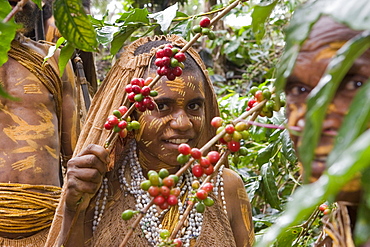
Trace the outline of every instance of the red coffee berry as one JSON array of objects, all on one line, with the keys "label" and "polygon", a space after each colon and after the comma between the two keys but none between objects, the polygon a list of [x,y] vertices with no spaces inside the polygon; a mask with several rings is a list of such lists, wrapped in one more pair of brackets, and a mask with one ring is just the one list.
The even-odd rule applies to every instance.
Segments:
[{"label": "red coffee berry", "polygon": [[166,198],[167,197],[170,195],[170,191],[169,187],[165,186],[161,186],[160,190],[160,194]]},{"label": "red coffee berry", "polygon": [[129,96],[127,96],[130,102],[135,102],[135,99],[134,98],[136,94],[133,92],[132,92],[127,95]]},{"label": "red coffee berry", "polygon": [[168,205],[167,201],[164,201],[162,204],[158,205],[160,208],[160,209],[164,210],[168,208],[169,207],[169,203]]},{"label": "red coffee berry", "polygon": [[114,126],[118,124],[119,122],[118,118],[114,115],[110,115],[109,117],[108,115],[107,121],[110,125]]},{"label": "red coffee berry", "polygon": [[170,206],[177,205],[178,201],[177,197],[174,195],[170,194],[167,199],[166,202],[167,200],[167,202]]},{"label": "red coffee berry", "polygon": [[139,102],[135,102],[135,106],[138,110],[142,112],[146,111],[146,107],[143,103],[142,101],[137,101]]},{"label": "red coffee berry", "polygon": [[155,103],[152,101],[150,102],[145,105],[148,110],[153,111],[155,108]]},{"label": "red coffee berry", "polygon": [[172,57],[173,54],[172,49],[171,47],[166,47],[163,49],[164,57],[170,57],[168,58]]},{"label": "red coffee berry", "polygon": [[177,66],[178,67],[174,67],[172,71],[173,74],[177,77],[182,75],[183,71],[181,67]]},{"label": "red coffee berry", "polygon": [[127,126],[127,122],[125,120],[121,120],[118,124],[118,127],[121,129],[125,129]]},{"label": "red coffee berry", "polygon": [[185,155],[189,155],[191,152],[191,148],[188,144],[184,143],[183,143],[178,146],[178,150],[181,154]]},{"label": "red coffee berry", "polygon": [[162,58],[156,58],[155,62],[154,63],[157,67],[161,67],[164,66]]},{"label": "red coffee berry", "polygon": [[139,94],[141,91],[141,87],[137,85],[132,85],[132,92],[136,93],[134,94]]},{"label": "red coffee berry", "polygon": [[174,57],[175,58],[179,61],[177,62],[184,62],[186,60],[186,56],[185,53],[181,52],[179,52],[175,54]]},{"label": "red coffee berry", "polygon": [[162,205],[165,201],[165,198],[163,196],[160,195],[156,196],[153,200],[154,204],[158,205]]},{"label": "red coffee berry", "polygon": [[128,111],[128,108],[125,106],[121,106],[118,108],[118,112],[119,110],[122,116],[123,115]]},{"label": "red coffee berry", "polygon": [[193,166],[192,171],[193,175],[196,177],[200,177],[202,176],[204,172],[203,173],[203,168],[198,164],[197,164]]},{"label": "red coffee berry", "polygon": [[152,99],[149,97],[145,97],[142,101],[144,106],[146,106],[147,107],[151,102],[152,104]]},{"label": "red coffee berry", "polygon": [[202,151],[201,153],[200,149],[196,148],[192,148],[191,151],[191,153],[190,153],[193,158],[196,159],[200,159],[202,156]]},{"label": "red coffee berry", "polygon": [[218,141],[222,144],[227,144],[227,142],[223,139],[225,138],[220,138]]},{"label": "red coffee berry", "polygon": [[149,95],[151,90],[150,87],[146,86],[143,86],[141,89],[140,93],[144,96],[148,96]]},{"label": "red coffee berry", "polygon": [[148,190],[149,195],[153,197],[154,197],[158,196],[160,192],[160,188],[156,186],[150,186]]},{"label": "red coffee berry", "polygon": [[213,191],[213,187],[214,187],[212,183],[208,182],[204,184],[201,188],[202,189],[209,193]]},{"label": "red coffee berry", "polygon": [[169,43],[164,46],[172,49],[173,47],[173,45]]},{"label": "red coffee berry", "polygon": [[180,195],[181,191],[179,188],[172,188],[170,192],[170,194],[175,196],[178,197]]},{"label": "red coffee berry", "polygon": [[216,128],[218,128],[222,126],[223,120],[221,117],[214,117],[211,121],[211,125]]},{"label": "red coffee berry", "polygon": [[114,125],[112,125],[107,121],[106,123],[105,121],[104,128],[108,130],[109,130],[113,129]]},{"label": "red coffee berry", "polygon": [[199,24],[202,28],[210,27],[209,26],[211,21],[210,18],[206,17],[205,17],[203,18],[202,18]]},{"label": "red coffee berry", "polygon": [[171,60],[171,58],[169,57],[163,57],[162,60],[163,65],[161,66],[170,66]]},{"label": "red coffee berry", "polygon": [[214,167],[215,166],[212,165],[208,166],[209,167],[203,169],[204,174],[208,175],[207,176],[212,174],[214,171]]},{"label": "red coffee berry", "polygon": [[210,162],[207,158],[203,157],[201,157],[200,162],[199,162],[201,166],[201,167],[205,168],[209,167],[211,163]]},{"label": "red coffee berry", "polygon": [[260,102],[264,100],[263,92],[260,90],[259,90],[255,93],[255,97],[258,103],[259,102]]},{"label": "red coffee berry", "polygon": [[122,138],[125,138],[127,136],[128,132],[126,128],[124,129],[123,129],[119,132],[119,136]]},{"label": "red coffee berry", "polygon": [[164,54],[163,49],[158,49],[156,53],[156,58],[160,58],[164,57]]},{"label": "red coffee berry", "polygon": [[214,164],[217,163],[220,157],[220,156],[219,152],[215,151],[210,151],[207,155],[207,157],[210,162],[210,163]]},{"label": "red coffee berry", "polygon": [[174,238],[173,243],[175,246],[173,247],[182,247],[183,245],[182,241],[179,239],[175,239]]},{"label": "red coffee berry", "polygon": [[173,187],[175,184],[174,179],[170,177],[164,177],[162,183],[163,181],[163,184],[169,188]]},{"label": "red coffee berry", "polygon": [[231,124],[227,124],[229,125],[226,125],[225,129],[226,133],[231,134],[233,134],[235,130],[235,127]]},{"label": "red coffee berry", "polygon": [[206,190],[200,189],[196,192],[196,196],[199,200],[203,200],[208,197],[208,192],[204,191]]},{"label": "red coffee berry", "polygon": [[131,80],[131,84],[134,85],[136,85],[140,87],[140,88],[143,87],[144,83],[144,79],[142,78],[134,78]]},{"label": "red coffee berry", "polygon": [[228,149],[232,152],[237,152],[240,148],[240,142],[232,140],[226,145],[228,145]]},{"label": "red coffee berry", "polygon": [[254,103],[258,102],[254,99],[251,99],[248,101],[248,105],[251,109],[253,107]]},{"label": "red coffee berry", "polygon": [[126,85],[125,90],[127,93],[131,93],[132,91],[132,86],[133,85],[130,84]]},{"label": "red coffee berry", "polygon": [[166,76],[168,80],[172,81],[176,79],[176,77],[172,72],[172,70],[170,74],[169,72]]},{"label": "red coffee berry", "polygon": [[323,212],[324,210],[328,208],[328,205],[324,204],[322,204],[319,206],[319,210]]},{"label": "red coffee berry", "polygon": [[149,77],[145,79],[144,84],[146,86],[148,86],[153,80],[153,78],[151,77]]}]

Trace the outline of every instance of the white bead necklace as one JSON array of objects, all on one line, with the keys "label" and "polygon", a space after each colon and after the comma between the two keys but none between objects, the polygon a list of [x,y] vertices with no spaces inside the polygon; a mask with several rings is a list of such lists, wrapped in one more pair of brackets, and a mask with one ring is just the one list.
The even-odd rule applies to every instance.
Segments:
[{"label": "white bead necklace", "polygon": [[[140,188],[140,183],[146,179],[143,174],[136,152],[136,141],[134,139],[126,146],[131,148],[125,157],[121,166],[118,171],[121,190],[127,195],[128,192],[136,198],[136,210],[141,211],[151,200],[150,195]],[[156,205],[152,205],[139,223],[146,238],[153,246],[157,246],[160,242],[159,234],[162,228],[161,219],[169,209],[158,212]],[[203,219],[203,214],[197,212],[195,208],[193,208],[188,216],[188,218],[184,225],[186,225],[177,235],[182,241],[185,247],[190,247],[190,239],[196,238],[200,235]],[[102,185],[97,195],[93,224],[93,230],[94,232],[100,221],[104,211],[108,195],[108,179],[104,178]],[[185,194],[187,190],[192,191],[191,183],[195,178],[188,169],[179,179],[177,186],[181,185],[185,179],[184,185],[181,189],[179,198],[182,198]],[[224,196],[222,172],[224,167],[222,165],[216,177],[216,182],[213,191],[216,197],[219,193],[218,188],[220,188],[220,193],[223,204],[223,208],[226,213],[226,204]],[[182,218],[187,206],[187,204],[178,199],[179,220]],[[124,175],[126,166],[129,165],[130,170],[131,184],[128,183]],[[101,198],[104,191],[103,200]],[[184,201],[187,202],[189,198]],[[214,178],[210,181],[213,182]]]}]

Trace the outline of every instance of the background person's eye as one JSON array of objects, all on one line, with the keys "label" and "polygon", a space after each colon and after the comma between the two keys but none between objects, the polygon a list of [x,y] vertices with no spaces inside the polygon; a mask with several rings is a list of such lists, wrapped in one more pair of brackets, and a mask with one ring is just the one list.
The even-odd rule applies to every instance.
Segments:
[{"label": "background person's eye", "polygon": [[362,81],[356,80],[352,80],[348,81],[345,85],[345,89],[348,90],[355,90],[362,86],[364,83]]},{"label": "background person's eye", "polygon": [[305,87],[299,85],[295,85],[297,86],[294,86],[289,90],[290,94],[297,96],[304,94],[308,94],[309,93],[309,89],[308,89]]}]

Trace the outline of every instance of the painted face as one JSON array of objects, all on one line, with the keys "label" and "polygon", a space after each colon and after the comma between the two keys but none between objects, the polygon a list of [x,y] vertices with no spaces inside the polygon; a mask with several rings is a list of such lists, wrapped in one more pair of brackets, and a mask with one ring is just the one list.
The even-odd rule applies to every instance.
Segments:
[{"label": "painted face", "polygon": [[179,144],[186,143],[192,147],[196,147],[203,129],[204,128],[205,114],[204,104],[205,100],[203,75],[199,72],[185,73],[180,77],[178,77],[173,81],[169,81],[164,76],[156,85],[154,89],[158,92],[158,96],[154,98],[159,109],[152,111],[147,111],[139,114],[139,121],[141,125],[141,131],[135,135],[138,143],[139,155],[141,164],[151,169],[156,169],[164,167],[170,170],[175,171],[181,166],[177,163],[178,149]]},{"label": "painted face", "polygon": [[[306,112],[306,97],[317,85],[327,66],[331,58],[340,47],[350,38],[356,35],[356,33],[343,26],[335,23],[329,19],[322,19],[314,28],[309,40],[303,46],[295,65],[294,71],[288,79],[286,87],[288,125],[303,128],[305,124],[304,119]],[[315,150],[315,155],[312,167],[312,173],[311,180],[313,181],[319,178],[325,168],[326,159],[333,146],[336,134],[342,123],[344,117],[359,87],[363,85],[370,76],[370,52],[368,51],[357,59],[342,81],[331,104],[330,104],[323,123],[323,131],[317,147]],[[297,136],[292,136],[296,148],[302,143],[301,137]]]}]

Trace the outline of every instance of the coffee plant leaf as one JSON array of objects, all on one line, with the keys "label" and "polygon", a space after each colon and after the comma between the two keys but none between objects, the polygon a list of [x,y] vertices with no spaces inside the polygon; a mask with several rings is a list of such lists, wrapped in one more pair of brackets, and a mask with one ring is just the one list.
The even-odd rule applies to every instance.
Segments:
[{"label": "coffee plant leaf", "polygon": [[155,19],[160,26],[163,33],[166,33],[172,22],[175,17],[176,17],[178,8],[178,3],[175,4],[169,7],[162,11],[155,13],[149,15],[149,18],[151,18]]},{"label": "coffee plant leaf", "polygon": [[305,176],[304,181],[307,182],[311,172],[311,164],[314,154],[314,150],[316,147],[320,137],[322,129],[322,123],[325,117],[322,113],[327,111],[327,109],[334,96],[336,91],[347,72],[351,67],[356,58],[358,58],[370,45],[370,32],[365,32],[358,35],[346,43],[336,54],[330,61],[324,74],[317,85],[314,90],[312,90],[308,96],[307,103],[307,112],[305,118],[305,127],[303,131],[302,143],[298,148],[298,152],[305,171]]},{"label": "coffee plant leaf", "polygon": [[370,179],[369,181],[370,173],[370,168],[368,168],[363,172],[362,177],[362,188],[365,188],[364,189],[362,197],[362,201],[359,205],[359,209],[358,213],[357,220],[354,232],[354,237],[356,246],[360,246],[366,242],[370,239]]},{"label": "coffee plant leaf", "polygon": [[281,152],[284,156],[290,163],[295,164],[297,163],[297,158],[296,153],[294,148],[293,143],[289,135],[289,131],[285,130],[281,133],[280,138],[280,140],[282,144],[282,148]]},{"label": "coffee plant leaf", "polygon": [[42,8],[42,0],[32,0],[32,2],[34,2],[41,10]]},{"label": "coffee plant leaf", "polygon": [[265,196],[266,202],[270,204],[271,207],[276,209],[281,210],[280,203],[281,203],[279,198],[278,197],[278,189],[275,182],[275,177],[271,167],[271,163],[265,163],[261,168],[261,172],[263,188],[263,192]]},{"label": "coffee plant leaf", "polygon": [[0,6],[1,4],[2,8],[0,8],[0,20],[3,20],[12,10],[12,8],[8,1],[9,0],[0,0]]},{"label": "coffee plant leaf", "polygon": [[370,80],[368,80],[358,91],[355,96],[341,126],[338,133],[334,147],[330,154],[326,163],[329,168],[335,161],[339,154],[346,150],[351,143],[367,128],[370,118]]},{"label": "coffee plant leaf", "polygon": [[58,29],[64,38],[74,47],[81,50],[89,52],[97,51],[98,44],[95,31],[86,14],[81,1],[77,0],[56,0],[53,5],[55,22]]},{"label": "coffee plant leaf", "polygon": [[257,43],[259,43],[264,36],[265,32],[265,25],[267,21],[266,21],[269,17],[274,9],[278,1],[276,0],[270,4],[266,5],[257,5],[255,6],[251,16],[252,18],[252,29],[254,33]]},{"label": "coffee plant leaf", "polygon": [[60,72],[60,76],[62,76],[66,67],[67,64],[70,60],[75,50],[74,46],[69,43],[67,43],[61,50],[58,63],[59,68]]},{"label": "coffee plant leaf", "polygon": [[290,201],[287,203],[285,212],[278,219],[268,230],[261,240],[257,243],[256,247],[261,247],[270,246],[275,240],[279,236],[290,227],[299,224],[309,216],[321,202],[326,201],[333,202],[339,190],[359,173],[370,167],[370,130],[367,130],[359,136],[344,152],[342,152],[334,164],[314,183],[302,185],[292,196]]}]

